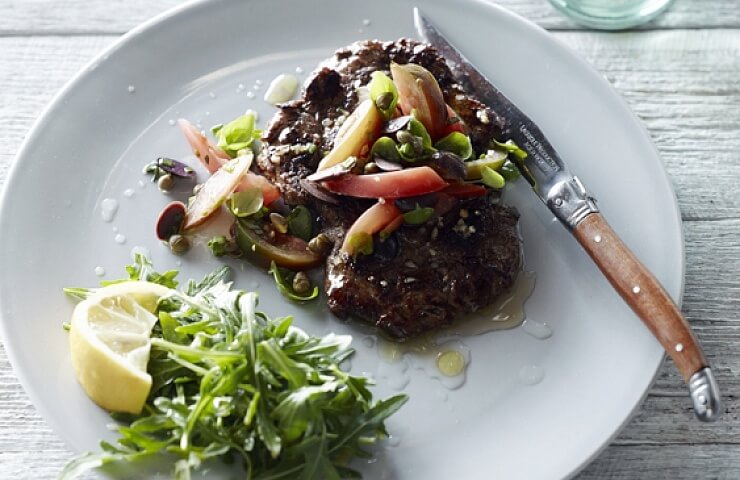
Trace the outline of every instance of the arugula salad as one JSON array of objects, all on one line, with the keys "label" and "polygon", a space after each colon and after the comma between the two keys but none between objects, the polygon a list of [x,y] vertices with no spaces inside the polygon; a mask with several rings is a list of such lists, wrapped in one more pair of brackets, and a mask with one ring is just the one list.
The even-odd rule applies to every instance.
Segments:
[{"label": "arugula salad", "polygon": [[[407,401],[405,394],[374,402],[369,379],[345,373],[339,365],[353,354],[349,336],[330,334],[319,339],[294,326],[292,317],[271,317],[258,310],[258,294],[233,289],[228,279],[229,267],[219,268],[198,282],[191,280],[178,289],[177,271],[156,272],[147,258],[137,254],[134,264],[127,267],[128,279],[104,283],[101,288],[69,288],[64,291],[78,302],[70,329],[73,362],[83,387],[95,402],[109,410],[130,412],[115,414],[119,438],[115,443],[101,442],[101,452],[84,454],[68,464],[59,478],[72,479],[87,470],[113,462],[128,462],[161,455],[174,459],[174,478],[185,479],[206,460],[238,461],[243,465],[246,479],[318,479],[359,478],[360,474],[348,466],[349,459],[371,455],[366,448],[386,436],[384,421]],[[130,398],[140,385],[149,391],[138,401],[134,399],[122,405],[122,398],[104,398],[114,385],[93,384],[108,381],[129,385],[122,395]],[[100,352],[118,363],[106,367],[106,377],[116,377],[119,365],[127,367],[121,378],[89,380],[84,373],[107,361]],[[79,342],[89,346],[88,365],[79,359]],[[92,337],[83,341],[71,339],[87,333]],[[146,354],[141,372],[142,351]]]}]

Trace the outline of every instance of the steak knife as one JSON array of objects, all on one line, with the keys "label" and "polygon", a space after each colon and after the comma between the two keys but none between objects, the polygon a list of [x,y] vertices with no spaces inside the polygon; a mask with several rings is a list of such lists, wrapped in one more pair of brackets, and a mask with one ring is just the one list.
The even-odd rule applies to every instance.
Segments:
[{"label": "steak knife", "polygon": [[711,369],[695,336],[679,309],[659,282],[628,248],[609,225],[597,207],[595,200],[577,176],[572,175],[556,151],[539,128],[462,55],[416,7],[414,13],[415,26],[422,39],[436,48],[446,60],[456,79],[466,91],[474,93],[480,100],[502,115],[506,123],[505,134],[528,154],[524,159],[512,158],[523,176],[531,185],[535,193],[573,235],[622,298],[642,320],[668,353],[688,385],[696,417],[705,422],[717,420],[721,412],[721,401],[718,388]]}]

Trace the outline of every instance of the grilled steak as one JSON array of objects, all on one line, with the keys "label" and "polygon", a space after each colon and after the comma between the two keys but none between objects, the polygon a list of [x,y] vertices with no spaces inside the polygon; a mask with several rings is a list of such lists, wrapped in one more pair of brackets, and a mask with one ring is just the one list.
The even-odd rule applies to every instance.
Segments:
[{"label": "grilled steak", "polygon": [[303,179],[315,171],[324,151],[329,151],[341,122],[358,104],[358,87],[367,84],[373,71],[389,71],[391,62],[420,64],[435,75],[447,102],[465,122],[475,151],[485,151],[494,137],[500,137],[503,121],[496,113],[462,90],[454,80],[448,67],[433,47],[408,39],[395,42],[363,41],[339,50],[316,70],[306,84],[302,98],[281,106],[263,134],[264,147],[257,160],[259,170],[280,187],[287,203],[308,205],[320,218],[322,229],[336,244],[326,263],[325,284],[329,308],[339,317],[355,317],[371,322],[395,338],[402,339],[448,324],[461,313],[475,311],[489,304],[512,284],[520,266],[520,244],[516,228],[518,215],[514,209],[500,204],[495,194],[452,202],[436,217],[421,226],[403,226],[384,241],[376,242],[374,254],[351,258],[339,249],[346,230],[373,202],[347,197],[337,198],[339,204],[321,199],[307,191]]}]

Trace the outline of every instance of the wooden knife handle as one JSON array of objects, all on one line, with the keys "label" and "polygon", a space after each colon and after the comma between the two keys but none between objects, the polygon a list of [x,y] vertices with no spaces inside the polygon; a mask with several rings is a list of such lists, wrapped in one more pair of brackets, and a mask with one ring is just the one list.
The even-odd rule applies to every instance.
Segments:
[{"label": "wooden knife handle", "polygon": [[590,213],[573,230],[574,235],[618,293],[641,319],[660,342],[671,357],[687,384],[693,375],[708,366],[702,350],[690,327],[677,306],[659,282],[618,237],[600,213]]}]

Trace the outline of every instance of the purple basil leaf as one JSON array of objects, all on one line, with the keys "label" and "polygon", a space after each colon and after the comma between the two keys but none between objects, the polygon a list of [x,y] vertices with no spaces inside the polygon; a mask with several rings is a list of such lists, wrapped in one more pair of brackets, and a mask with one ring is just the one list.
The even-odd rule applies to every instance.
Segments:
[{"label": "purple basil leaf", "polygon": [[163,170],[172,175],[182,178],[195,178],[195,171],[188,166],[176,160],[168,158],[161,157],[157,159],[157,165]]}]

